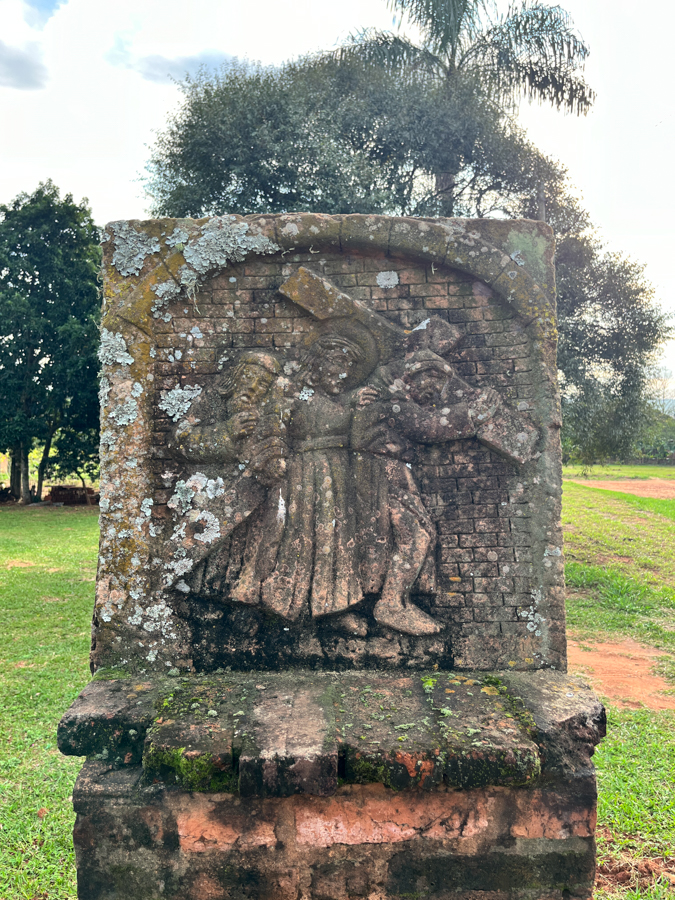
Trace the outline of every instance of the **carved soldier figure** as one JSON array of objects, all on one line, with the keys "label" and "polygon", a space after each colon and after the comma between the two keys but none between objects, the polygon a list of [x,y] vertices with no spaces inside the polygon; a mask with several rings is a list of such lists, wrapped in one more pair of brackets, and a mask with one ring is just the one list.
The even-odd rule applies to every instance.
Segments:
[{"label": "carved soldier figure", "polygon": [[412,354],[406,362],[379,369],[373,378],[383,399],[363,407],[356,415],[352,443],[356,453],[354,469],[359,501],[359,540],[362,580],[365,592],[381,594],[372,612],[377,621],[396,630],[413,635],[432,634],[440,630],[438,624],[410,601],[410,592],[417,581],[430,554],[426,575],[431,584],[420,585],[432,593],[434,589],[436,530],[422,499],[411,468],[417,443],[437,443],[471,437],[477,433],[465,402],[443,406],[444,392],[453,370],[443,359],[430,351],[423,350]]},{"label": "carved soldier figure", "polygon": [[[281,413],[281,392],[271,390],[281,373],[281,366],[272,354],[256,351],[243,353],[217,391],[225,406],[226,418],[209,425],[194,424],[186,420],[180,422],[169,443],[169,448],[184,460],[194,463],[220,464],[243,463],[264,482],[272,482],[283,476],[285,465],[284,457],[286,450],[282,437],[285,426]],[[194,413],[199,417],[200,411],[197,405]]]},{"label": "carved soldier figure", "polygon": [[[284,438],[284,381],[280,377],[281,367],[273,355],[260,352],[247,352],[240,357],[222,385],[217,388],[219,399],[206,397],[195,408],[192,416],[179,422],[167,444],[181,462],[195,469],[185,480],[179,480],[168,505],[174,512],[174,532],[165,543],[165,555],[171,557],[166,567],[165,585],[170,586],[180,576],[185,576],[178,583],[179,591],[201,590],[207,562],[220,550],[234,528],[246,520],[266,497],[266,487],[283,477],[286,467],[287,447]],[[203,425],[200,416],[217,421]]]}]

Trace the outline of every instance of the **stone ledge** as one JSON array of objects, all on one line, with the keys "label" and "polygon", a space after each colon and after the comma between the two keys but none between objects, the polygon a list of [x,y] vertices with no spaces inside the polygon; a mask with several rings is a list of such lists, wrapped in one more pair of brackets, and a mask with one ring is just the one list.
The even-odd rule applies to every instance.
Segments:
[{"label": "stone ledge", "polygon": [[296,671],[284,673],[227,673],[206,677],[172,678],[141,682],[125,679],[92,682],[77,699],[59,724],[59,748],[66,754],[86,756],[119,767],[142,763],[144,784],[161,783],[194,791],[238,792],[242,796],[333,795],[340,784],[380,783],[392,789],[524,785],[562,773],[573,774],[588,771],[594,746],[605,734],[604,708],[581,680],[553,672],[477,674],[472,678],[452,672],[400,675],[365,672],[334,674]]}]

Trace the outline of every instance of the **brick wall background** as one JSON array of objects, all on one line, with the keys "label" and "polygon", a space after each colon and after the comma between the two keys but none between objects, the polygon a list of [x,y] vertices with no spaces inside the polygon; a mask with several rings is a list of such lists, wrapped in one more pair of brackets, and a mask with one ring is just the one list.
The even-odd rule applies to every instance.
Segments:
[{"label": "brick wall background", "polygon": [[[534,369],[531,341],[519,316],[481,282],[455,270],[375,255],[305,253],[235,264],[206,283],[193,302],[181,300],[154,322],[156,341],[155,383],[158,390],[196,384],[207,386],[241,348],[269,348],[288,361],[297,359],[311,322],[304,310],[279,295],[276,288],[302,264],[406,329],[413,328],[432,313],[460,326],[465,336],[447,359],[470,384],[490,384],[522,412],[532,409]],[[523,665],[523,659],[536,664],[540,644],[532,597],[537,587],[533,569],[531,524],[532,518],[530,479],[474,439],[425,448],[415,474],[439,532],[441,588],[428,611],[446,625],[445,635],[452,636],[452,653],[458,666]],[[162,449],[171,421],[157,408],[153,438],[157,478],[166,467],[168,454]],[[171,492],[159,487],[155,496],[154,517],[169,517],[165,504]],[[377,274],[396,270],[400,284],[389,288],[378,287]],[[404,638],[403,655],[415,640]],[[446,656],[447,645],[436,654]]]}]

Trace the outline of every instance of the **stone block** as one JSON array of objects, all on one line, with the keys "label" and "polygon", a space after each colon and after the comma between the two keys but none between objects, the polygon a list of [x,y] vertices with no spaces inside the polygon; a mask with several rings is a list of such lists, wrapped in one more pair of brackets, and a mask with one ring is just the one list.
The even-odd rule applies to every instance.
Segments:
[{"label": "stone block", "polygon": [[594,870],[595,782],[590,756],[604,729],[603,709],[583,684],[566,676],[560,517],[560,458],[552,236],[542,222],[294,214],[114,222],[105,231],[102,360],[101,537],[91,658],[94,680],[66,713],[57,732],[62,752],[88,757],[73,794],[79,900],[353,900],[451,900],[567,900],[591,897]]},{"label": "stone block", "polygon": [[[145,733],[146,749],[162,733],[167,753],[174,743],[200,776],[179,785],[171,768],[155,767],[150,755],[127,766],[94,759],[86,764],[73,791],[79,898],[86,900],[185,898],[305,898],[365,896],[384,890],[388,899],[408,896],[411,885],[430,898],[444,899],[450,886],[456,900],[473,900],[480,890],[499,900],[578,897],[590,899],[594,875],[595,780],[589,756],[604,733],[604,711],[582,682],[556,673],[475,675],[431,672],[414,676],[314,675],[221,676],[215,679],[166,679],[149,690],[160,713]],[[219,724],[239,704],[240,720],[230,735],[244,747],[249,732],[255,735],[256,752],[238,757],[239,776],[213,790],[201,779],[205,752],[225,746],[204,730],[209,716],[192,706],[217,708]],[[125,697],[127,708],[116,707],[114,725],[124,727],[135,704],[129,682],[100,682],[101,718],[112,708],[112,698]],[[339,778],[326,779],[309,763],[329,759],[331,747],[336,749]],[[188,732],[171,731],[164,718],[182,711]],[[250,781],[248,763],[258,759],[264,777]]]}]

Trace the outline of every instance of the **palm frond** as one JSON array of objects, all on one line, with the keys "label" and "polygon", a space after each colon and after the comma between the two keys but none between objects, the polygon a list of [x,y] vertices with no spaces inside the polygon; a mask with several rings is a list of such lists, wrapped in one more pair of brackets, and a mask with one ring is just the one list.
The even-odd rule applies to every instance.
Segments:
[{"label": "palm frond", "polygon": [[476,39],[466,50],[460,62],[463,67],[477,69],[492,91],[503,100],[515,102],[519,95],[549,103],[557,108],[584,115],[593,103],[595,95],[583,78],[582,71],[589,49],[576,32],[569,14],[560,7],[549,7],[533,0],[525,0],[519,7],[511,7],[508,13]]},{"label": "palm frond", "polygon": [[472,40],[479,35],[495,8],[494,0],[389,0],[390,8],[401,12],[413,23],[419,27],[429,48],[453,60],[463,38]]},{"label": "palm frond", "polygon": [[426,47],[419,47],[407,39],[391,33],[368,29],[351,36],[347,44],[339,47],[331,56],[342,65],[373,65],[391,72],[401,73],[431,73],[438,74],[444,70],[444,62],[439,56]]}]

